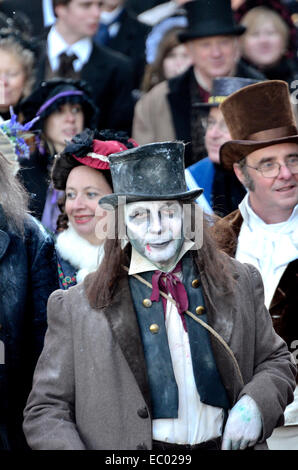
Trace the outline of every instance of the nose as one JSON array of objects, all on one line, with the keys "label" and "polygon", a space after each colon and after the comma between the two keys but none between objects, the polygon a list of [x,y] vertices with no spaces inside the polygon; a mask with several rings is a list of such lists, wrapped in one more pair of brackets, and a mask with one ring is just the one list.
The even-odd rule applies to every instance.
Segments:
[{"label": "nose", "polygon": [[0,73],[0,86],[7,86],[7,85],[9,81],[8,75],[5,73]]},{"label": "nose", "polygon": [[292,178],[293,176],[292,172],[290,170],[285,164],[281,164],[280,169],[278,176],[278,179],[285,179],[287,180]]},{"label": "nose", "polygon": [[216,139],[221,137],[222,136],[222,132],[218,123],[217,123],[212,126],[212,127],[207,130],[209,137],[213,138],[211,139]]},{"label": "nose", "polygon": [[152,234],[160,235],[162,231],[162,225],[161,220],[160,213],[156,211],[152,212],[150,212],[149,220],[149,224],[148,231]]},{"label": "nose", "polygon": [[65,113],[65,120],[68,122],[75,122],[76,118],[76,114],[71,110],[67,110]]},{"label": "nose", "polygon": [[211,45],[211,56],[213,57],[217,57],[221,56],[221,49],[219,44],[215,43]]},{"label": "nose", "polygon": [[85,207],[84,199],[81,195],[77,195],[75,199],[72,202],[72,208],[73,210],[77,210],[84,209]]}]

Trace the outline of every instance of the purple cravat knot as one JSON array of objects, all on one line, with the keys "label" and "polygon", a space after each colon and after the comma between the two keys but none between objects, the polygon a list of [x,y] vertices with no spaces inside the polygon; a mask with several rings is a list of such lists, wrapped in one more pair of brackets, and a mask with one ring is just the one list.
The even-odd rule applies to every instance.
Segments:
[{"label": "purple cravat knot", "polygon": [[[180,261],[176,266],[171,272],[167,273],[158,270],[153,274],[152,279],[152,293],[150,299],[154,301],[158,302],[160,298],[160,291],[161,291],[167,294],[171,294],[172,298],[176,301],[176,305],[177,309],[182,321],[185,332],[186,330],[187,332],[185,319],[183,314],[188,308],[188,299],[186,290],[184,286],[179,277],[173,273],[182,272],[181,263]],[[166,316],[166,310],[167,300],[163,296],[162,298],[164,313]]]}]

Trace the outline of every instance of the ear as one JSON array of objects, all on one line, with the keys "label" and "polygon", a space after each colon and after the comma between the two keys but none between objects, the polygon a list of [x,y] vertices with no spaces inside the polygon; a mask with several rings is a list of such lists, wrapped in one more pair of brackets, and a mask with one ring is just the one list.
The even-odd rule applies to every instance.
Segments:
[{"label": "ear", "polygon": [[58,20],[60,16],[61,17],[67,6],[68,5],[59,4],[55,7],[54,12],[56,17]]},{"label": "ear", "polygon": [[234,163],[233,166],[234,172],[239,181],[245,186],[245,176],[243,174],[242,170],[239,165],[238,163]]}]

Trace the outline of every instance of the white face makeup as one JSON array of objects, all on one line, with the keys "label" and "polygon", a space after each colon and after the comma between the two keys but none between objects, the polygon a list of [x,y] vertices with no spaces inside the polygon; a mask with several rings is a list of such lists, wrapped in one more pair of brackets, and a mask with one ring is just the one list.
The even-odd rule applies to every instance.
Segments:
[{"label": "white face makeup", "polygon": [[138,253],[150,261],[161,270],[167,272],[174,268],[182,246],[184,239],[182,231],[183,225],[183,212],[182,205],[177,201],[143,201],[132,203],[128,203],[125,207],[125,221],[129,240]]}]

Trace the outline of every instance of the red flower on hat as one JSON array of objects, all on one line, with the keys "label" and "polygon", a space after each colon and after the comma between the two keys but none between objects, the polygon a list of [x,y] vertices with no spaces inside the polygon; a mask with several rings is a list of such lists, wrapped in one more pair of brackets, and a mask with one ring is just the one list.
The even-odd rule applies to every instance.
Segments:
[{"label": "red flower on hat", "polygon": [[[116,141],[109,141],[93,140],[93,147],[92,151],[87,153],[84,157],[78,157],[74,154],[72,154],[75,159],[81,163],[92,168],[100,170],[109,170],[110,168],[108,158],[110,154],[118,153],[128,149],[123,143]],[[136,142],[130,139],[134,146],[137,146]]]}]

